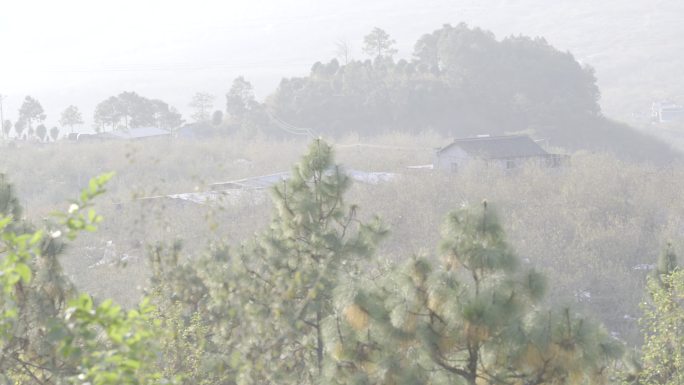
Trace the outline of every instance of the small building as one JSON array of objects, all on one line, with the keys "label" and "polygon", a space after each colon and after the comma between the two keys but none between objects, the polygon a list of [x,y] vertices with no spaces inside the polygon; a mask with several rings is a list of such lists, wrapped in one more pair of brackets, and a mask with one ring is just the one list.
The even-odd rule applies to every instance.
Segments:
[{"label": "small building", "polygon": [[661,101],[657,102],[653,102],[651,110],[652,116],[652,122],[664,123],[673,122],[679,122],[684,121],[684,106],[675,103],[671,101]]},{"label": "small building", "polygon": [[456,172],[465,167],[474,160],[483,161],[489,166],[494,166],[508,170],[517,168],[530,163],[545,167],[553,168],[561,166],[567,157],[559,154],[549,154],[537,143],[526,135],[486,136],[457,139],[452,143],[436,152],[434,169]]}]

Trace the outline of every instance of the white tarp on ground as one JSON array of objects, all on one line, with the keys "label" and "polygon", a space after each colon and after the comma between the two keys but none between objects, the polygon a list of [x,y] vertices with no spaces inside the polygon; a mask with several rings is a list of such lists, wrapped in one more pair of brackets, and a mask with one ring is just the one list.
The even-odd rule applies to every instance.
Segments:
[{"label": "white tarp on ground", "polygon": [[[180,200],[202,205],[207,204],[237,204],[246,199],[250,199],[257,203],[262,201],[265,196],[263,190],[270,188],[276,184],[288,179],[290,175],[289,171],[272,174],[218,183],[210,185],[211,191],[199,192],[182,193],[142,198],[140,200],[150,200],[163,198],[168,199]],[[401,174],[386,172],[370,172],[354,170],[343,170],[352,180],[362,183],[375,185],[392,181]]]},{"label": "white tarp on ground", "polygon": [[[215,183],[210,186],[212,189],[225,191],[231,189],[264,189],[269,188],[278,183],[290,178],[290,172],[280,172],[272,174],[229,181],[223,182]],[[352,179],[358,182],[370,184],[376,184],[390,181],[397,177],[399,174],[387,172],[372,172],[349,169],[342,170]]]}]

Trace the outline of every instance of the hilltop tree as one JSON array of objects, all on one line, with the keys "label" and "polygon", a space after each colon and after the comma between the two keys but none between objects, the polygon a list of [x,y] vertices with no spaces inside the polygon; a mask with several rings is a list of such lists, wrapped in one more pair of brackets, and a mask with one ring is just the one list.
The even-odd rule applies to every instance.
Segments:
[{"label": "hilltop tree", "polygon": [[2,128],[3,134],[5,138],[9,138],[9,135],[13,126],[10,120],[5,120],[2,124]]},{"label": "hilltop tree", "polygon": [[394,47],[396,41],[389,36],[384,30],[376,27],[369,34],[364,37],[364,43],[363,52],[368,55],[374,58],[390,58],[398,52]]},{"label": "hilltop tree", "polygon": [[246,81],[244,77],[240,76],[234,80],[230,89],[226,96],[226,111],[231,118],[239,122],[243,120],[248,112],[253,109],[253,108],[256,103],[253,88],[250,82]]},{"label": "hilltop tree", "polygon": [[79,110],[76,106],[70,105],[63,111],[60,118],[59,123],[62,127],[69,126],[72,134],[74,131],[74,125],[79,125],[83,124],[83,120],[81,114]]},{"label": "hilltop tree", "polygon": [[105,131],[108,125],[112,130],[116,129],[120,119],[119,107],[117,98],[112,96],[97,105],[94,114],[94,120],[97,131]]},{"label": "hilltop tree", "polygon": [[150,100],[154,123],[156,127],[168,130],[172,130],[177,128],[183,124],[182,116],[177,109],[160,100]]},{"label": "hilltop tree", "polygon": [[[390,131],[413,132],[435,130],[448,137],[471,136],[485,132],[494,134],[527,131],[573,148],[596,146],[611,148],[621,147],[608,132],[613,129],[611,124],[601,117],[598,101],[599,94],[592,68],[579,64],[570,53],[559,51],[542,39],[517,36],[497,40],[492,32],[460,24],[456,26],[447,25],[421,37],[415,45],[414,57],[411,61],[387,59],[393,51],[391,39],[380,30],[369,35],[365,51],[377,59],[362,61],[351,61],[341,67],[336,60],[313,65],[308,76],[282,80],[275,94],[266,99],[268,110],[293,126],[312,128],[324,134],[345,135],[350,127],[365,135],[375,135]],[[594,137],[603,143],[579,141],[580,133]],[[624,129],[625,136],[636,136]]]},{"label": "hilltop tree", "polygon": [[60,131],[58,127],[57,126],[53,126],[50,130],[50,133],[49,133],[52,140],[53,141],[57,141],[58,137],[59,137]]},{"label": "hilltop tree", "polygon": [[20,120],[26,123],[29,130],[29,136],[33,136],[33,124],[36,122],[43,122],[46,118],[44,111],[40,103],[35,99],[29,96],[26,96],[19,110],[19,120]]},{"label": "hilltop tree", "polygon": [[210,113],[213,108],[213,103],[215,98],[212,94],[197,92],[193,97],[189,105],[190,107],[194,109],[194,113],[190,116],[197,122],[208,121],[210,117]]},{"label": "hilltop tree", "polygon": [[344,39],[340,39],[335,42],[335,56],[345,65],[349,64],[352,59],[352,48],[348,41]]},{"label": "hilltop tree", "polygon": [[14,129],[18,139],[22,139],[24,132],[26,128],[26,122],[22,119],[20,119],[16,121],[14,125]]},{"label": "hilltop tree", "polygon": [[41,124],[36,127],[36,136],[41,140],[39,141],[44,142],[47,136],[48,132],[48,131],[45,125],[43,124]]},{"label": "hilltop tree", "polygon": [[182,119],[181,115],[177,110],[161,100],[149,99],[141,96],[134,92],[124,92],[116,96],[112,96],[96,105],[94,116],[95,123],[98,130],[103,130],[110,126],[111,130],[120,128],[125,129],[152,126],[167,129],[172,129],[177,127],[182,124]]},{"label": "hilltop tree", "polygon": [[212,115],[212,124],[216,126],[220,125],[223,121],[223,112],[219,110],[216,110]]},{"label": "hilltop tree", "polygon": [[153,112],[148,100],[140,96],[134,92],[123,92],[117,96],[117,103],[114,105],[118,107],[118,113],[119,119],[123,121],[123,128],[125,129],[143,126],[149,126],[153,124]]}]

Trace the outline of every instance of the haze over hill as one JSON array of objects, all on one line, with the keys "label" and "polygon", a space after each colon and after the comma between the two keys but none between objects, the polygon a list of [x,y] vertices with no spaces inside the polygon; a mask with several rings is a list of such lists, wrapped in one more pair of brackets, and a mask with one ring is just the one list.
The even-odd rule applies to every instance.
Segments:
[{"label": "haze over hill", "polygon": [[684,0],[573,0],[279,1],[70,0],[14,0],[0,7],[0,234],[0,384],[35,385],[195,384],[592,385],[684,385],[684,305],[684,271],[678,259],[684,249],[684,101],[681,77]]},{"label": "haze over hill", "polygon": [[410,58],[414,41],[444,24],[463,22],[493,31],[499,39],[512,34],[544,37],[555,48],[571,51],[581,62],[595,67],[602,98],[601,105],[605,114],[623,120],[629,118],[631,113],[647,110],[652,99],[682,98],[683,80],[672,75],[682,63],[684,25],[678,19],[684,12],[684,3],[674,0],[594,1],[548,2],[539,0],[505,1],[428,0],[419,4],[402,1],[375,1],[317,2],[300,0],[281,2],[271,0],[257,5],[242,3],[195,2],[192,7],[160,1],[99,4],[82,1],[63,4],[36,2],[12,2],[0,16],[0,30],[9,59],[0,62],[0,92],[6,95],[5,112],[13,121],[24,94],[32,95],[41,101],[48,115],[47,126],[55,124],[61,111],[69,104],[77,104],[83,112],[87,129],[91,126],[92,111],[98,102],[122,91],[134,91],[147,97],[163,99],[180,110],[188,120],[188,104],[193,92],[204,91],[220,96],[216,103],[219,108],[232,79],[242,74],[254,84],[257,97],[263,97],[273,92],[281,78],[306,74],[314,62],[334,57],[335,42],[341,39],[350,43],[354,58],[361,58],[362,37],[376,26],[386,29],[397,41],[398,57]]}]

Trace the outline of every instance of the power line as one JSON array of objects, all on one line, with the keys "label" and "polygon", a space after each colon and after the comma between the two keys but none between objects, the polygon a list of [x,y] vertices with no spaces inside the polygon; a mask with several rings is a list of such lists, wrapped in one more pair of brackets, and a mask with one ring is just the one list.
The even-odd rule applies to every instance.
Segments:
[{"label": "power line", "polygon": [[111,67],[97,68],[63,68],[57,67],[35,68],[6,69],[4,73],[21,72],[35,72],[68,73],[125,72],[154,72],[199,71],[224,70],[247,70],[257,68],[274,68],[307,66],[311,66],[311,61],[305,61],[282,62],[264,62],[231,64],[227,63],[213,64],[200,64],[194,65],[190,64],[184,65],[150,65],[148,66],[142,65],[138,67],[134,66]]},{"label": "power line", "polygon": [[303,136],[305,135],[312,139],[314,139],[317,135],[314,134],[313,130],[309,128],[297,127],[286,122],[272,114],[267,108],[266,112],[269,117],[276,125],[279,128],[285,132],[294,135],[298,135]]}]

